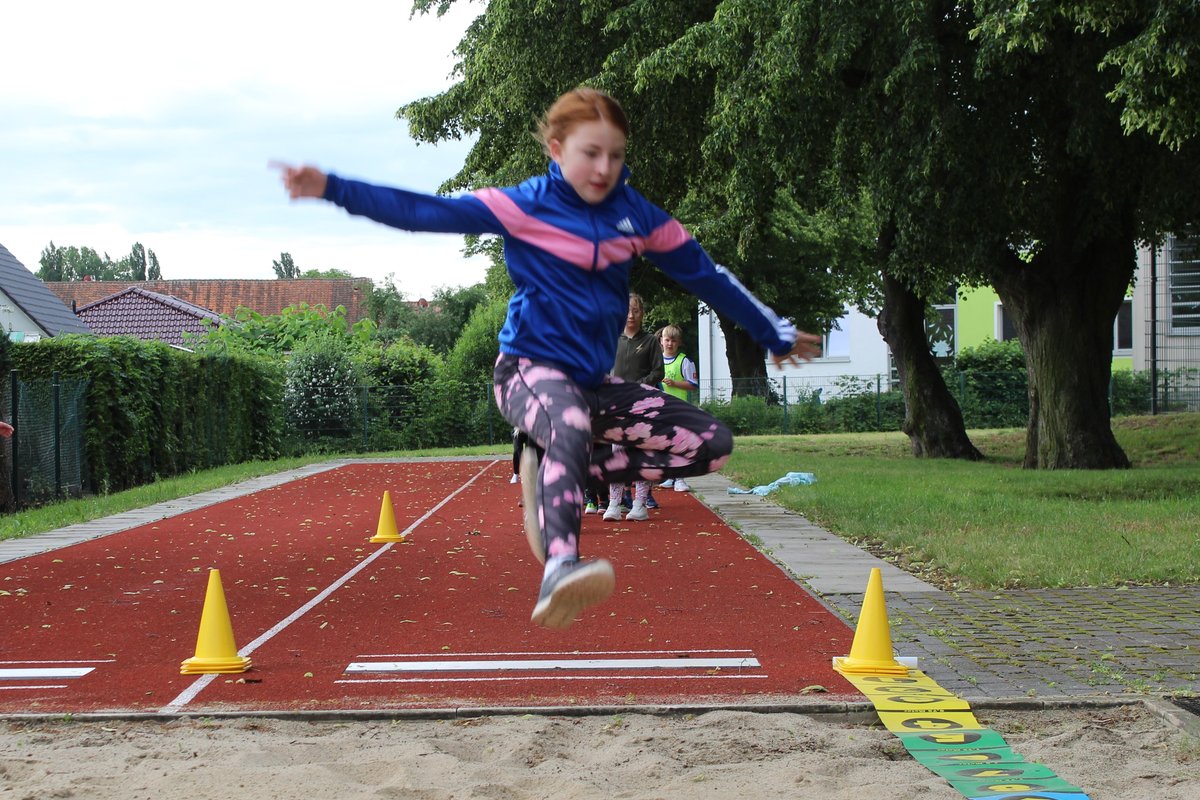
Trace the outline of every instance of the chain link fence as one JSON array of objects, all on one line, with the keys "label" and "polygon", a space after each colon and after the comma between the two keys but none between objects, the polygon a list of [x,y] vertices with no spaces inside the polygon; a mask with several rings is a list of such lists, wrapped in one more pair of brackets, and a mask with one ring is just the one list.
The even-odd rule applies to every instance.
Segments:
[{"label": "chain link fence", "polygon": [[84,432],[87,380],[53,378],[49,380],[25,381],[13,371],[3,393],[3,411],[15,428],[12,438],[4,441],[4,460],[0,478],[0,506],[7,510],[19,509],[65,497],[81,497],[85,490]]}]

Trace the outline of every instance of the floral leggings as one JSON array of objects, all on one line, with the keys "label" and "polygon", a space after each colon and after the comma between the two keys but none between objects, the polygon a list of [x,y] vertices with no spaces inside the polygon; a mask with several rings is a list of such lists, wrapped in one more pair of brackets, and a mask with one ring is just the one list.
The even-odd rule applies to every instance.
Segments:
[{"label": "floral leggings", "polygon": [[[697,476],[721,469],[732,451],[733,441],[728,428],[704,410],[649,386],[610,377],[595,389],[584,389],[557,366],[501,353],[494,370],[494,388],[497,405],[506,420],[524,432],[544,450],[538,478],[537,501],[539,521],[548,558],[578,558],[584,485]],[[594,440],[623,446],[592,450]]]}]

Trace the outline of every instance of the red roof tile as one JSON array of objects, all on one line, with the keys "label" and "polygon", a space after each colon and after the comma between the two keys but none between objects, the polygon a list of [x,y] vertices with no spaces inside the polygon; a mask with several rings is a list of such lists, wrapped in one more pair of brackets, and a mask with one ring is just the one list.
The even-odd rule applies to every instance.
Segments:
[{"label": "red roof tile", "polygon": [[290,306],[306,303],[310,306],[322,305],[331,310],[340,305],[345,307],[348,321],[354,323],[368,316],[367,295],[371,280],[364,278],[347,279],[276,280],[246,280],[228,279],[198,280],[46,282],[46,286],[69,307],[81,308],[132,287],[137,287],[159,294],[172,296],[225,316],[233,317],[238,307],[245,307],[265,315],[273,315]]},{"label": "red roof tile", "polygon": [[133,286],[111,296],[78,308],[77,316],[86,323],[94,334],[102,336],[129,335],[140,339],[161,341],[178,346],[187,346],[181,332],[203,333],[206,329],[203,319],[219,325],[221,317],[213,312],[182,300]]}]

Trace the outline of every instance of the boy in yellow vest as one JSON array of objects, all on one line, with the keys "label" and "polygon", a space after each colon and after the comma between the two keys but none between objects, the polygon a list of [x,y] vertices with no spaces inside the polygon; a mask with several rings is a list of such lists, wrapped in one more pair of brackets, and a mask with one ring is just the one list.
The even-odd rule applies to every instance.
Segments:
[{"label": "boy in yellow vest", "polygon": [[[674,325],[667,325],[660,332],[660,341],[663,354],[664,376],[661,386],[665,392],[681,399],[694,402],[699,390],[697,369],[693,361],[681,351],[682,341],[682,330]],[[664,481],[659,487],[672,488],[678,492],[690,492],[690,487],[683,478]]]}]

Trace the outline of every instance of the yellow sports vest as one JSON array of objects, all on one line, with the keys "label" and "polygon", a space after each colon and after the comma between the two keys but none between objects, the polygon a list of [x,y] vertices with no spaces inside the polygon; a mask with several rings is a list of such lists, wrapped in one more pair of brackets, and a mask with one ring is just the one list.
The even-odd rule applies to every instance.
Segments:
[{"label": "yellow sports vest", "polygon": [[673,359],[669,361],[664,358],[664,381],[662,387],[665,392],[681,399],[690,401],[690,393],[687,389],[669,386],[664,382],[670,380],[682,382],[685,381],[682,370],[682,366],[685,355],[681,350]]}]

